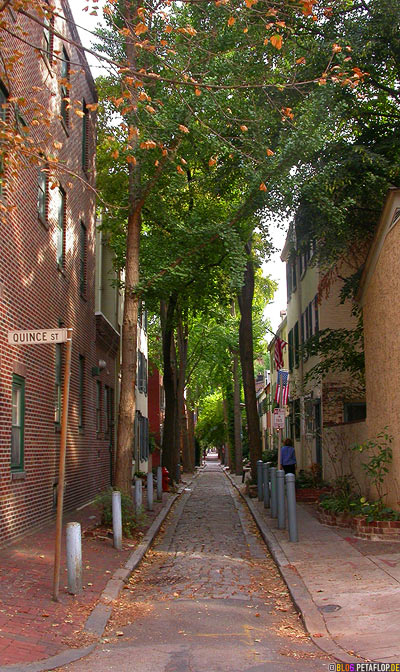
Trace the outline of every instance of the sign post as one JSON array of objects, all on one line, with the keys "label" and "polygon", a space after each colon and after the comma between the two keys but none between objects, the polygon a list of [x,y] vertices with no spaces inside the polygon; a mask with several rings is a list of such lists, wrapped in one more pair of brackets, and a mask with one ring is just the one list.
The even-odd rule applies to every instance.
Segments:
[{"label": "sign post", "polygon": [[66,342],[65,372],[64,374],[63,397],[61,427],[59,463],[59,474],[57,494],[56,542],[55,549],[53,587],[53,600],[58,602],[61,549],[61,545],[65,470],[68,413],[71,361],[72,339],[72,329],[62,328],[58,329],[24,330],[8,331],[8,344],[15,345],[56,344]]},{"label": "sign post", "polygon": [[58,602],[60,571],[62,531],[63,503],[64,495],[65,471],[67,433],[69,396],[71,360],[72,342],[72,330],[68,329],[68,337],[66,341],[66,350],[64,380],[60,443],[59,466],[59,476],[57,490],[57,506],[56,529],[56,535],[53,582],[53,600]]}]

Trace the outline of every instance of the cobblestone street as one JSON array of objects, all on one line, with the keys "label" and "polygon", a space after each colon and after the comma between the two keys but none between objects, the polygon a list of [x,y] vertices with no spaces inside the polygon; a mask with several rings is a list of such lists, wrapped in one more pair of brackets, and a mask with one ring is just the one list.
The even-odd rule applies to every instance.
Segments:
[{"label": "cobblestone street", "polygon": [[207,465],[178,503],[166,522],[164,530],[143,563],[134,573],[120,599],[116,601],[113,615],[100,645],[92,655],[63,669],[73,672],[107,670],[131,670],[134,661],[135,672],[259,672],[263,670],[328,670],[328,658],[310,641],[292,604],[286,587],[259,535],[251,516],[216,462],[208,461]]}]

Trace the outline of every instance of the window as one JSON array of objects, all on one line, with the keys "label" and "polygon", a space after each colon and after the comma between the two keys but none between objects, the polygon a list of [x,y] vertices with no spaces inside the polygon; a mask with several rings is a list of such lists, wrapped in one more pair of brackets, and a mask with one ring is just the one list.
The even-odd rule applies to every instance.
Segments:
[{"label": "window", "polygon": [[56,344],[55,349],[55,404],[54,421],[56,425],[59,425],[61,421],[61,391],[62,357],[62,348],[61,344]]},{"label": "window", "polygon": [[299,328],[298,323],[297,321],[294,327],[294,355],[295,367],[297,368],[299,365]]},{"label": "window", "polygon": [[313,334],[313,315],[312,304],[312,300],[309,304],[308,309],[308,329],[307,338],[311,338]]},{"label": "window", "polygon": [[316,295],[314,299],[314,332],[316,335],[319,331],[319,321],[318,302],[318,295]]},{"label": "window", "polygon": [[362,421],[366,419],[366,402],[355,402],[351,403],[344,403],[344,423],[358,422]]},{"label": "window", "polygon": [[24,378],[14,374],[12,381],[12,423],[11,446],[11,469],[17,471],[22,471],[24,466],[24,426],[25,404],[25,382]]},{"label": "window", "polygon": [[97,433],[101,433],[101,383],[100,381],[96,381],[96,429]]},{"label": "window", "polygon": [[64,47],[62,51],[61,70],[61,107],[60,111],[62,120],[65,126],[68,127],[69,123],[69,114],[70,100],[69,96],[70,82],[70,59]]},{"label": "window", "polygon": [[83,100],[82,109],[83,114],[82,121],[82,156],[81,161],[82,165],[82,169],[86,172],[88,168],[88,145],[89,115],[89,111],[86,105],[85,99]]},{"label": "window", "polygon": [[41,221],[45,224],[47,223],[47,201],[48,179],[48,175],[44,170],[40,170],[38,178],[38,197],[37,206],[38,216]]},{"label": "window", "polygon": [[86,261],[87,239],[87,235],[86,228],[83,222],[81,220],[80,225],[79,253],[80,266],[79,269],[79,281],[80,294],[83,298],[86,293]]},{"label": "window", "polygon": [[293,329],[289,331],[288,338],[288,343],[289,353],[288,351],[289,359],[289,371],[292,372],[293,370],[294,358]]},{"label": "window", "polygon": [[291,264],[292,282],[292,286],[293,292],[296,291],[297,287],[296,265],[296,259],[294,258]]},{"label": "window", "polygon": [[83,429],[84,425],[84,395],[85,387],[84,383],[85,367],[85,359],[83,355],[79,355],[79,389],[78,412],[78,423],[79,429]]},{"label": "window", "polygon": [[65,217],[66,199],[66,195],[63,189],[59,187],[58,195],[57,222],[57,263],[59,268],[64,268],[65,258]]},{"label": "window", "polygon": [[137,382],[138,391],[147,394],[147,362],[146,358],[143,353],[139,349],[138,353]]},{"label": "window", "polygon": [[[54,16],[50,14],[50,9],[49,11],[50,17],[45,13],[43,20],[44,27],[43,32],[43,39],[44,45],[43,49],[44,53],[50,64],[52,62],[53,44],[53,37],[54,37],[52,29],[54,24]],[[46,0],[46,5],[48,1]]]}]

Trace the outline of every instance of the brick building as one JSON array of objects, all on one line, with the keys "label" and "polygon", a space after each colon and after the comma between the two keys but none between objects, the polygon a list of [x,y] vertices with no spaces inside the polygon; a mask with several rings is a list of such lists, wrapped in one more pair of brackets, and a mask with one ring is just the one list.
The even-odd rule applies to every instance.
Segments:
[{"label": "brick building", "polygon": [[[7,14],[11,28],[18,25],[38,51],[6,34],[2,46],[5,57],[17,48],[20,54],[12,70],[0,71],[1,125],[12,124],[26,146],[32,136],[32,156],[13,164],[6,156],[2,163],[1,202],[3,217],[0,226],[0,544],[8,542],[28,529],[48,521],[54,514],[56,504],[64,351],[64,345],[7,345],[7,331],[15,329],[55,328],[65,326],[73,329],[69,427],[67,441],[65,507],[70,508],[85,503],[110,483],[110,449],[112,445],[117,332],[100,314],[95,317],[95,117],[96,90],[83,53],[76,45],[80,43],[67,1],[56,0],[56,18],[44,17],[42,26],[22,15]],[[48,165],[42,161],[50,153],[59,160],[60,168],[50,159]],[[52,34],[51,26],[65,39]]]}]

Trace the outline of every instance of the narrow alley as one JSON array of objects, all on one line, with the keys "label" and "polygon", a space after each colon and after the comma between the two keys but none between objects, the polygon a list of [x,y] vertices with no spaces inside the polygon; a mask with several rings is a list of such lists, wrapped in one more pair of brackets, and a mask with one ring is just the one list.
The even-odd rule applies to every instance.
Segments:
[{"label": "narrow alley", "polygon": [[113,670],[132,670],[133,663],[136,672],[245,672],[297,670],[301,667],[310,670],[328,669],[328,658],[310,641],[292,604],[287,590],[246,508],[224,474],[218,462],[210,456],[206,465],[171,513],[160,536],[140,567],[135,572],[114,607],[113,614],[99,646],[89,657],[60,669],[70,672]]}]

